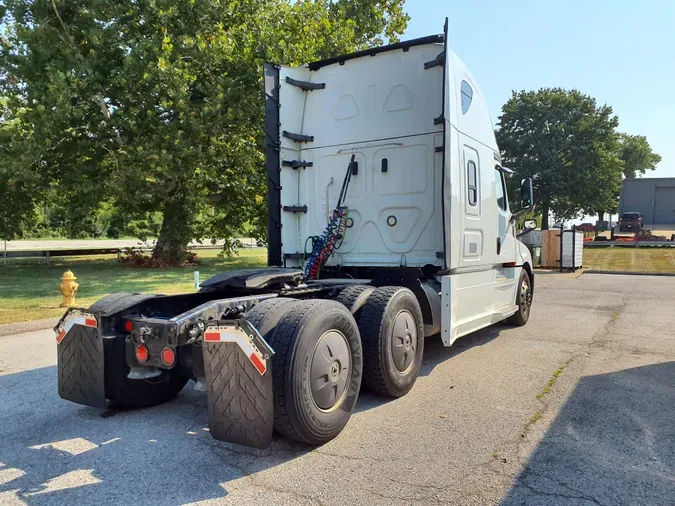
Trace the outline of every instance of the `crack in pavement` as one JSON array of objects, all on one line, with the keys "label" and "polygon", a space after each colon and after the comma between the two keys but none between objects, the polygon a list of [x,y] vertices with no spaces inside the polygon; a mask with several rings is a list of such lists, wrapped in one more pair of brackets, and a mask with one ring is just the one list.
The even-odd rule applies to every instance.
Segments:
[{"label": "crack in pavement", "polygon": [[364,461],[366,460],[375,462],[388,463],[396,462],[401,461],[406,459],[401,459],[392,457],[387,459],[379,459],[375,457],[367,456],[353,456],[335,453],[331,453],[317,449],[316,449],[311,453],[332,457],[341,458],[346,460],[355,461]]},{"label": "crack in pavement", "polygon": [[[523,446],[528,442],[527,437],[541,417],[551,409],[547,396],[553,389],[557,381],[558,376],[575,361],[592,357],[594,352],[603,349],[610,349],[609,345],[613,342],[611,335],[612,328],[616,325],[619,316],[626,308],[625,294],[621,294],[619,304],[612,305],[612,312],[605,309],[600,309],[601,299],[600,296],[592,310],[595,313],[600,313],[608,319],[601,327],[596,330],[587,343],[578,343],[580,349],[575,352],[570,352],[570,356],[554,373],[548,381],[547,384],[537,396],[538,408],[525,424],[522,432],[516,440],[506,443],[496,452],[500,455],[512,455],[512,459],[518,463],[522,470],[520,476],[516,475],[517,482],[512,481],[512,487],[524,487],[542,495],[557,496],[564,498],[575,498],[585,500],[603,506],[598,500],[590,496],[579,495],[578,497],[566,496],[561,494],[547,493],[537,490],[530,485],[523,484],[519,480],[526,479],[527,475],[548,479],[560,486],[564,487],[576,494],[583,493],[552,477],[535,473],[527,468],[529,456],[522,456]],[[510,474],[507,470],[497,469],[489,465],[485,468],[496,474],[505,477]],[[495,459],[489,461],[473,468],[472,472],[479,470],[483,464],[491,464]]]},{"label": "crack in pavement", "polygon": [[[585,495],[583,491],[575,488],[570,485],[562,480],[548,475],[537,473],[530,469],[526,469],[521,475],[522,479],[527,479],[528,476],[532,476],[541,479],[549,480],[558,486],[563,487],[572,492],[579,495],[578,499],[579,498],[586,500],[591,501],[601,506],[605,506],[600,500],[593,496],[589,495]],[[528,486],[531,488],[533,486]]]},{"label": "crack in pavement", "polygon": [[[297,499],[303,499],[319,506],[328,506],[316,497],[300,493],[294,490],[266,483],[260,473],[266,470],[306,454],[308,450],[294,450],[290,448],[269,448],[262,450],[244,448],[240,450],[224,446],[226,444],[213,439],[209,436],[199,437],[199,443],[206,448],[217,458],[223,462],[225,467],[230,468],[235,476],[224,480],[223,485],[227,494],[226,483],[234,480],[247,478],[251,486],[270,492],[286,494]],[[262,458],[274,456],[275,460],[270,465],[255,466]],[[235,460],[227,460],[234,456]]]},{"label": "crack in pavement", "polygon": [[423,496],[420,500],[420,498],[413,495],[408,494],[404,494],[392,495],[385,494],[379,490],[367,488],[358,488],[361,490],[368,493],[371,496],[377,497],[383,499],[395,500],[404,501],[422,501],[426,504],[440,504],[444,505],[448,504],[447,500],[443,500],[438,498],[427,496]]},{"label": "crack in pavement", "polygon": [[564,499],[577,499],[586,501],[592,504],[595,504],[599,506],[607,506],[602,503],[596,499],[592,497],[583,495],[575,495],[565,494],[557,492],[545,492],[541,490],[536,489],[531,485],[524,483],[517,483],[513,485],[513,488],[523,488],[537,495],[548,497],[554,497]]}]

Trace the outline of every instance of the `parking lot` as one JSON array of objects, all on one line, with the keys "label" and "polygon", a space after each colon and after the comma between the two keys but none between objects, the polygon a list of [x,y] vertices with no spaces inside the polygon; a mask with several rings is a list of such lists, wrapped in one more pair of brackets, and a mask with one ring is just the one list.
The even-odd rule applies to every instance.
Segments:
[{"label": "parking lot", "polygon": [[539,504],[556,505],[673,504],[675,492],[675,278],[636,276],[548,274],[537,275],[531,321],[522,329],[499,325],[461,339],[452,349],[443,348],[438,338],[427,339],[422,374],[409,396],[393,401],[363,393],[347,429],[335,440],[321,448],[307,448],[276,438],[268,450],[254,450],[214,441],[206,429],[205,394],[194,391],[190,382],[175,401],[152,409],[134,411],[98,410],[63,401],[57,396],[55,342],[51,330],[0,338],[0,504],[262,504]]}]

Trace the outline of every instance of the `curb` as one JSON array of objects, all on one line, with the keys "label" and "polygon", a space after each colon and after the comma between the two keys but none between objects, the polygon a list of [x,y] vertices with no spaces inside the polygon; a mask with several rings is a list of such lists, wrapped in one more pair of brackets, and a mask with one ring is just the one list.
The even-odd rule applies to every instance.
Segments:
[{"label": "curb", "polygon": [[590,269],[584,271],[584,274],[598,274],[621,275],[648,276],[674,277],[675,277],[675,273],[644,272],[617,271],[605,270],[600,270]]},{"label": "curb", "polygon": [[60,318],[56,317],[54,318],[38,320],[5,324],[0,325],[0,336],[7,336],[53,328],[58,322]]}]

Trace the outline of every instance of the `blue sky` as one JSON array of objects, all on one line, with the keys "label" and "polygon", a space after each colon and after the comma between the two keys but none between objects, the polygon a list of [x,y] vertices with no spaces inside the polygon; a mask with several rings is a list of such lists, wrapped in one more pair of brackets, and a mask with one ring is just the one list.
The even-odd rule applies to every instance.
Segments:
[{"label": "blue sky", "polygon": [[578,89],[613,107],[620,120],[619,130],[627,133],[645,135],[654,150],[662,156],[662,161],[655,171],[647,173],[645,177],[675,177],[675,0],[567,0],[558,2],[521,0],[407,0],[406,9],[411,18],[404,39],[442,32],[444,18],[449,16],[449,34],[451,47],[467,65],[478,82],[488,103],[493,122],[497,121],[502,105],[511,95],[511,90],[534,89],[557,86]]}]

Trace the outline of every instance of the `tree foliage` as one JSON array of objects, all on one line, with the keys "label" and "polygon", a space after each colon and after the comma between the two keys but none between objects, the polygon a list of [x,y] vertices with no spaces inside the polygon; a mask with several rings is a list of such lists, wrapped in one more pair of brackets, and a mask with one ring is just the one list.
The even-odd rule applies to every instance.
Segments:
[{"label": "tree foliage", "polygon": [[22,138],[25,134],[25,125],[22,120],[23,108],[12,110],[8,107],[9,100],[5,97],[0,97],[0,239],[9,240],[21,237],[27,227],[33,212],[39,181],[37,170],[30,165],[26,165],[24,160],[17,160],[13,155],[16,145],[16,139]]},{"label": "tree foliage", "polygon": [[118,223],[141,222],[159,211],[164,217],[154,256],[180,261],[191,238],[232,239],[246,222],[262,223],[265,196],[262,62],[269,61],[294,65],[397,40],[409,21],[402,9],[404,0],[73,0],[7,0],[0,20],[5,26],[0,43],[0,89],[3,148],[0,152],[0,198],[14,206],[0,217],[0,232],[12,236],[22,231],[21,220],[29,220],[35,203],[50,198],[50,205],[60,208],[70,235],[86,228],[103,201],[113,205]]},{"label": "tree foliage", "polygon": [[598,106],[593,98],[574,90],[551,88],[537,91],[516,91],[503,107],[496,132],[497,140],[503,155],[504,164],[515,170],[515,175],[511,180],[516,182],[525,177],[532,177],[535,193],[536,211],[542,214],[542,228],[547,229],[549,210],[559,219],[569,219],[581,213],[594,214],[611,206],[620,185],[624,163],[620,156],[618,135],[615,130],[619,122],[609,106]]},{"label": "tree foliage", "polygon": [[654,170],[661,160],[661,156],[653,152],[645,136],[633,135],[623,133],[619,134],[620,156],[624,163],[624,176],[629,179],[644,175],[649,170]]}]

